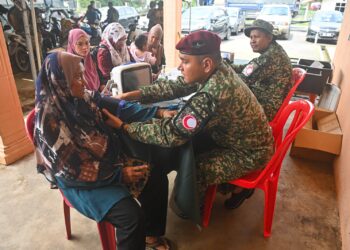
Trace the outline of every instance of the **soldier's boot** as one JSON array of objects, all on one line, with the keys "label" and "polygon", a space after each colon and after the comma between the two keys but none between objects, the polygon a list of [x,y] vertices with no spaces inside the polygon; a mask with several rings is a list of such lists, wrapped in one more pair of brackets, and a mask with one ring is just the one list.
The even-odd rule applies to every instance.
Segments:
[{"label": "soldier's boot", "polygon": [[246,199],[250,198],[253,194],[255,189],[243,189],[241,192],[237,193],[231,193],[231,197],[229,199],[225,200],[224,205],[227,209],[235,209],[239,207],[244,201]]}]

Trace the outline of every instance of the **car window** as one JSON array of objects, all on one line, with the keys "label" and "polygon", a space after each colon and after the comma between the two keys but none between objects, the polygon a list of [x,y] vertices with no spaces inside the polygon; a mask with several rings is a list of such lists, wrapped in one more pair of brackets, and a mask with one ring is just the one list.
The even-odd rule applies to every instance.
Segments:
[{"label": "car window", "polygon": [[132,16],[134,14],[132,9],[131,8],[127,8],[126,10],[126,14]]},{"label": "car window", "polygon": [[[198,8],[191,8],[191,19],[206,19],[210,16],[211,12],[210,11],[206,11],[206,9]],[[187,19],[189,19],[190,15],[190,9],[187,9],[183,12],[182,17],[182,18]]]},{"label": "car window", "polygon": [[261,10],[261,14],[266,15],[280,15],[285,16],[289,15],[289,11],[288,8],[282,7],[265,7]]},{"label": "car window", "polygon": [[236,10],[232,10],[228,9],[227,12],[230,17],[237,17],[238,15],[237,11]]},{"label": "car window", "polygon": [[313,19],[313,21],[322,22],[332,22],[341,23],[343,18],[342,14],[337,12],[320,12],[316,13]]},{"label": "car window", "polygon": [[122,8],[118,8],[119,16],[121,17],[126,15],[126,12],[124,7],[120,7]]},{"label": "car window", "polygon": [[225,14],[222,10],[218,9],[216,9],[213,13],[213,17],[218,18],[225,15]]}]

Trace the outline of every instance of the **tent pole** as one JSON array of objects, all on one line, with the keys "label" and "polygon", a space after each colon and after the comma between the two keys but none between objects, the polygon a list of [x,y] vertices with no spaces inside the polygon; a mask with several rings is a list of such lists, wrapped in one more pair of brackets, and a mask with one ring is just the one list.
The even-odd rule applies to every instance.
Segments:
[{"label": "tent pole", "polygon": [[36,16],[34,7],[33,0],[30,0],[30,5],[32,21],[34,37],[34,40],[36,52],[37,63],[38,65],[37,69],[39,70],[41,66],[41,59],[40,46],[38,36],[37,24],[36,20]]},{"label": "tent pole", "polygon": [[22,8],[23,21],[24,25],[27,48],[29,53],[30,64],[31,66],[31,70],[34,82],[36,81],[36,76],[37,78],[35,63],[33,50],[31,37],[30,32],[29,24],[28,19],[26,2],[25,0],[21,0]]}]

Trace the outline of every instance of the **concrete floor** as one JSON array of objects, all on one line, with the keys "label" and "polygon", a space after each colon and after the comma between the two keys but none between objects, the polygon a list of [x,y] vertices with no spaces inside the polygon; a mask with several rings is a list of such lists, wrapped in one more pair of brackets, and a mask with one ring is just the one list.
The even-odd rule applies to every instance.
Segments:
[{"label": "concrete floor", "polygon": [[[190,222],[179,218],[169,209],[166,236],[176,242],[178,249],[183,250],[211,249],[216,250],[243,249],[267,249],[307,249],[328,250],[341,249],[339,222],[332,166],[328,164],[318,163],[292,158],[287,154],[281,172],[272,232],[272,236],[268,239],[263,238],[263,210],[264,196],[261,190],[256,191],[254,195],[236,210],[226,210],[223,206],[224,196],[218,194],[215,201],[209,227],[200,231]],[[0,165],[0,227],[0,249],[12,250],[31,249],[64,249],[89,250],[102,249],[95,222],[84,217],[73,209],[71,213],[73,240],[66,240],[63,214],[62,199],[57,190],[50,190],[49,185],[42,175],[36,174],[35,157],[30,155],[10,166]],[[34,85],[29,74],[20,73],[15,75],[16,82],[24,114],[33,108]],[[169,177],[171,186],[176,173],[171,173]]]},{"label": "concrete floor", "polygon": [[[216,249],[214,250],[241,249],[341,249],[338,215],[332,168],[326,164],[317,163],[291,158],[287,155],[282,168],[279,185],[272,235],[268,240],[263,237],[263,193],[259,190],[237,210],[228,211],[223,206],[224,196],[217,194],[209,227],[200,231],[191,222],[180,219],[169,209],[166,236],[175,241],[179,250]],[[88,219],[72,209],[72,228],[74,239],[66,240],[61,196],[57,190],[50,190],[49,186],[44,177],[36,173],[34,156],[30,155],[10,166],[0,166],[0,181],[1,185],[0,204],[0,249],[78,249],[101,249],[101,247],[95,222]],[[176,173],[171,173],[169,177],[172,181]]]}]

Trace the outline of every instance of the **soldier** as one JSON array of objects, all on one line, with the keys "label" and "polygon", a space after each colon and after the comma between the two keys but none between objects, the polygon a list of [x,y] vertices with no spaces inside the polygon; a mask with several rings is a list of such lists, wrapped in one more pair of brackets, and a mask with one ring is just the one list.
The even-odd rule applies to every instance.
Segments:
[{"label": "soldier", "polygon": [[252,26],[248,27],[244,30],[245,35],[250,38],[250,44],[254,52],[261,53],[259,57],[255,58],[245,65],[233,65],[234,69],[253,92],[262,106],[269,121],[272,120],[279,109],[292,86],[292,68],[289,57],[284,50],[275,40],[273,33],[273,26],[268,22],[258,19],[253,22]]},{"label": "soldier", "polygon": [[134,139],[148,144],[159,145],[165,147],[173,147],[181,145],[194,138],[194,148],[196,155],[198,193],[202,202],[208,185],[224,183],[230,180],[240,177],[253,170],[263,167],[270,158],[273,152],[273,137],[266,117],[261,106],[254,95],[227,63],[222,60],[220,53],[220,46],[221,40],[216,34],[206,31],[199,31],[190,34],[179,41],[175,48],[180,51],[180,58],[181,62],[178,68],[184,74],[174,81],[170,80],[159,80],[154,85],[143,87],[139,90],[123,94],[119,97],[128,100],[139,100],[143,103],[157,102],[185,96],[195,93],[186,103],[173,118],[154,119],[150,122],[125,124],[119,119],[104,111],[109,118],[108,123],[116,128],[121,128]]}]

